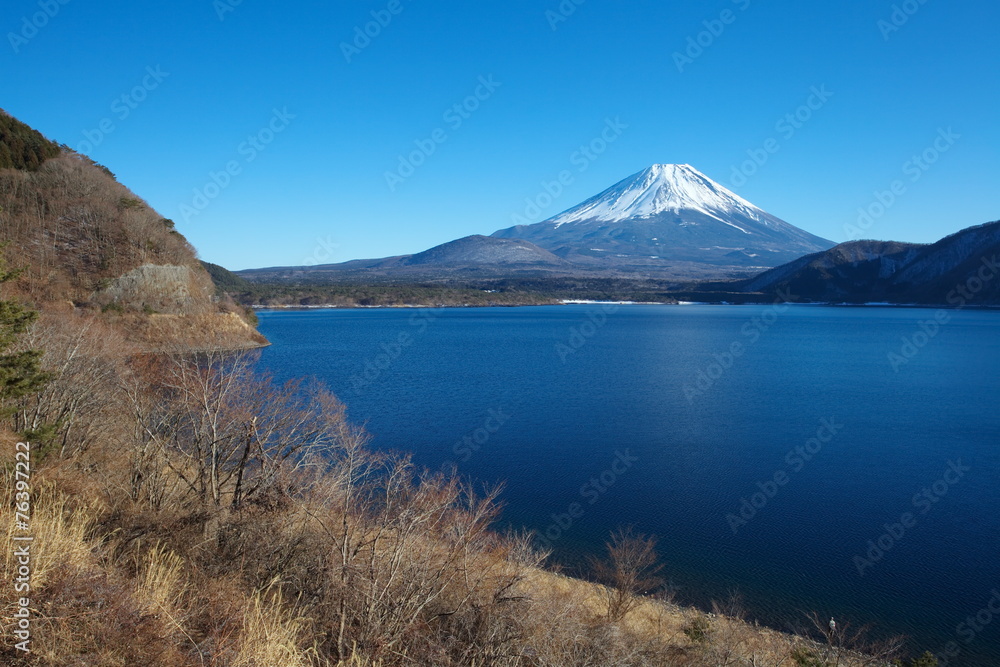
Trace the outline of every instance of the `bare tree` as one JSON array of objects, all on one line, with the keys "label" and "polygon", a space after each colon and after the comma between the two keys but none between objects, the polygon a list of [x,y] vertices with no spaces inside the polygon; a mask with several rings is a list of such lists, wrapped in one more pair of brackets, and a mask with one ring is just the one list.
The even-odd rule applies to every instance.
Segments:
[{"label": "bare tree", "polygon": [[659,574],[663,567],[658,561],[655,537],[635,533],[632,527],[618,529],[612,533],[610,541],[606,543],[607,555],[606,559],[591,559],[592,569],[598,580],[607,585],[604,590],[607,606],[607,617],[613,621],[621,621],[638,603],[638,596],[652,594],[664,584]]},{"label": "bare tree", "polygon": [[276,388],[269,377],[255,373],[252,353],[175,354],[159,358],[147,358],[145,365],[135,364],[137,379],[125,388],[139,431],[137,435],[137,465],[155,455],[182,483],[188,494],[201,509],[214,513],[224,508],[235,509],[255,496],[273,489],[287,468],[311,464],[315,452],[330,447],[338,434],[329,430],[330,423],[343,422],[343,407],[327,392],[319,387],[305,388],[297,381]]},{"label": "bare tree", "polygon": [[833,667],[844,665],[870,666],[874,667],[889,664],[899,656],[905,637],[897,636],[882,639],[872,639],[871,628],[867,626],[854,627],[849,621],[838,621],[834,623],[824,620],[814,611],[806,615],[811,626],[823,638],[825,645],[819,650],[824,664]]},{"label": "bare tree", "polygon": [[119,377],[129,349],[121,334],[95,317],[68,313],[45,313],[21,343],[27,348],[45,349],[41,368],[49,374],[50,380],[41,391],[21,401],[14,416],[15,428],[19,431],[40,434],[61,457],[86,450],[95,440],[116,437],[108,428],[121,400],[118,394]]}]

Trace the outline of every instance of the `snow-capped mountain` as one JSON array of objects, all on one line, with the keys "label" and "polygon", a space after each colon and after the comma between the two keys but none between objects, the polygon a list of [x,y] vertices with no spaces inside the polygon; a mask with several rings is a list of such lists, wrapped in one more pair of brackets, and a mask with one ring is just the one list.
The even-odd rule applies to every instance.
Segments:
[{"label": "snow-capped mountain", "polygon": [[689,165],[657,164],[622,181],[576,207],[548,220],[558,227],[564,224],[588,220],[615,222],[631,218],[648,218],[656,215],[684,210],[698,211],[726,223],[725,218],[734,214],[750,216],[767,225],[770,217],[767,213],[723,187]]},{"label": "snow-capped mountain", "polygon": [[699,265],[709,267],[755,268],[776,266],[806,254],[830,248],[833,243],[808,233],[768,213],[722,186],[689,165],[656,164],[625,179],[592,198],[548,220],[531,225],[520,225],[494,233],[493,237],[525,239],[574,263],[646,270],[679,269],[678,273],[688,273]]}]

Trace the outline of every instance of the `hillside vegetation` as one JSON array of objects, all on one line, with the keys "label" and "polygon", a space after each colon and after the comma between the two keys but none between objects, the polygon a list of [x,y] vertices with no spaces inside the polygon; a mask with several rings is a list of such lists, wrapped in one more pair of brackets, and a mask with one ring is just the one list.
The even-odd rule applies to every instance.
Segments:
[{"label": "hillside vegetation", "polygon": [[[157,313],[198,320],[198,327],[182,328],[192,337],[169,341],[173,346],[202,348],[219,343],[213,329],[216,316],[227,315],[220,323],[230,322],[229,313],[243,313],[226,299],[217,300],[211,278],[198,262],[193,247],[174,229],[173,222],[160,216],[147,203],[117,181],[109,171],[85,157],[60,148],[17,120],[0,112],[0,156],[12,156],[6,169],[0,160],[0,242],[6,264],[18,271],[18,281],[10,287],[17,296],[43,309],[80,309],[113,317],[129,314],[139,317]],[[262,344],[264,340],[249,325],[237,333],[227,324],[229,339],[223,346],[246,347]],[[140,344],[139,332],[157,329],[147,320],[138,328],[131,320],[122,327]],[[158,332],[158,340],[168,339],[168,332]]]},{"label": "hillside vegetation", "polygon": [[10,168],[31,171],[37,170],[45,161],[60,154],[60,147],[47,139],[39,133],[11,116],[0,110],[0,169]]}]

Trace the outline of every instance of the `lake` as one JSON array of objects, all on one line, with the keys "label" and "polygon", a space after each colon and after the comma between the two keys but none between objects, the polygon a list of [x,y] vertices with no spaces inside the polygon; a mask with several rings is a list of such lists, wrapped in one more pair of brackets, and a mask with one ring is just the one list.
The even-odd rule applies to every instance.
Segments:
[{"label": "lake", "polygon": [[260,329],[273,343],[260,360],[279,379],[318,376],[347,404],[351,421],[367,425],[376,447],[412,452],[417,463],[434,469],[453,463],[463,475],[486,483],[505,482],[503,525],[536,530],[557,559],[573,568],[588,554],[600,552],[610,531],[624,524],[658,536],[661,556],[680,601],[703,605],[739,591],[751,616],[779,628],[803,627],[805,611],[915,637],[920,650],[960,649],[951,665],[1000,665],[1000,607],[1000,312],[867,307],[579,305],[508,309],[381,309],[260,312]]}]

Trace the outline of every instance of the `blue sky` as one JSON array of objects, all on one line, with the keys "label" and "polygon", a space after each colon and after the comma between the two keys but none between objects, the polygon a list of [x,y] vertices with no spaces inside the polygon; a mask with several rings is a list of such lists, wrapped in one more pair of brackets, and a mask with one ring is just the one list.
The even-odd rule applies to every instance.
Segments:
[{"label": "blue sky", "polygon": [[[67,0],[7,0],[0,12],[0,106],[61,143],[82,149],[178,225],[205,259],[234,269],[316,263],[417,252],[442,242],[550,217],[653,163],[689,163],[778,217],[835,242],[857,237],[923,242],[1000,217],[997,199],[1000,171],[1000,43],[995,39],[1000,7],[993,1],[848,0],[838,3],[742,0],[666,3],[649,0],[359,1],[179,0],[169,3]],[[545,189],[565,169],[572,174],[570,185]],[[860,208],[872,214],[858,225]]]}]

